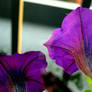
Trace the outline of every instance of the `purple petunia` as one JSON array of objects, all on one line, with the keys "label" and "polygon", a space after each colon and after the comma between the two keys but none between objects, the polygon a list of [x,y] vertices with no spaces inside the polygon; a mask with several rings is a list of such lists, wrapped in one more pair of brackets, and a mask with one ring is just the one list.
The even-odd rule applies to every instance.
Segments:
[{"label": "purple petunia", "polygon": [[44,69],[44,72],[47,65],[46,60],[46,59],[43,53],[39,51],[29,51],[31,52],[27,52],[23,54],[15,54],[10,56],[6,55],[0,55],[0,92],[42,92],[43,88],[41,78],[41,73]]},{"label": "purple petunia", "polygon": [[75,72],[80,68],[82,72],[83,72],[88,76],[91,78],[92,78],[92,10],[90,10],[86,8],[78,7],[80,8],[78,8],[70,13],[70,14],[66,16],[61,26],[61,28],[56,29],[53,33],[50,39],[44,44],[48,49],[49,55],[52,59],[56,60],[56,64],[57,64],[62,67],[63,67],[64,71],[68,73],[69,74],[71,74]]}]

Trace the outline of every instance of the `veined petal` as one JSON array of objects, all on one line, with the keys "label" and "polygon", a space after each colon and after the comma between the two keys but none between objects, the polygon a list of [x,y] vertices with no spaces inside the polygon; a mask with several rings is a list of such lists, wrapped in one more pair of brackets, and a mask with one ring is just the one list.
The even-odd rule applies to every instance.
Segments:
[{"label": "veined petal", "polygon": [[[28,82],[31,81],[31,84],[34,80],[36,85],[36,81],[37,82],[38,88],[39,90],[42,89],[43,89],[42,85],[41,84],[41,73],[43,69],[44,71],[47,65],[45,56],[42,52],[38,51],[29,51],[31,52],[27,52],[22,54],[15,54],[10,56],[2,55],[0,57],[0,65],[3,67],[7,74],[3,77],[5,77],[4,81],[4,83],[10,83],[5,85],[8,86],[9,84],[10,90],[13,90],[11,86],[12,82],[14,83],[16,85],[21,85],[22,87],[22,83],[26,83],[28,80]],[[8,81],[10,77],[11,80],[13,80],[11,81],[13,82]],[[6,78],[7,76],[8,74],[9,78],[7,78]],[[12,92],[14,91],[10,91],[8,92]],[[5,80],[6,79],[7,79],[6,82]],[[1,75],[2,77],[2,72]],[[31,85],[34,86],[35,86],[35,85]],[[35,90],[34,92],[36,92]],[[27,91],[27,88],[26,89]],[[41,91],[38,91],[39,92]]]},{"label": "veined petal", "polygon": [[[0,92],[9,92],[9,89],[8,86],[9,86],[9,84],[7,85],[8,82],[8,79],[6,74],[5,71],[2,66],[0,65]],[[7,85],[7,86],[6,85]]]},{"label": "veined petal", "polygon": [[1,85],[0,88],[0,92],[10,92],[8,88],[4,86]]},{"label": "veined petal", "polygon": [[[15,70],[17,71],[20,70],[24,71],[23,70],[28,64],[32,63],[35,58],[39,58],[40,57],[44,58],[45,61],[42,62],[45,64],[45,68],[47,65],[44,54],[42,52],[38,51],[28,51],[30,52],[26,52],[22,54],[18,54],[18,53],[11,55],[0,55],[0,64],[4,66],[6,69],[6,70],[10,72],[12,70],[16,71]],[[39,61],[39,63],[40,63],[40,62]]]},{"label": "veined petal", "polygon": [[[88,56],[87,58],[88,52],[87,54],[88,50],[87,51],[88,47],[88,43],[89,45],[88,40],[87,32],[92,30],[89,29],[90,27],[91,25],[92,27],[92,24],[90,24],[89,20],[92,20],[92,18],[89,16],[92,16],[92,11],[86,8],[77,8],[77,9],[69,14],[64,20],[62,24],[62,27],[63,31],[66,31],[66,34],[62,37],[61,42],[63,47],[70,50],[71,52],[72,50],[72,55],[73,55],[76,62],[79,68],[88,76],[92,78],[91,69],[89,66],[88,61],[89,61]],[[85,16],[88,18],[83,18],[83,16]],[[82,22],[85,20],[87,22]],[[67,28],[66,26],[67,24]],[[88,27],[89,27],[88,29],[87,28]],[[89,41],[90,43],[90,40]]]},{"label": "veined petal", "polygon": [[[49,43],[50,44],[50,48],[54,47],[52,46],[57,46],[57,48],[61,48],[66,50],[71,56],[72,54],[72,57],[77,64],[78,67],[88,76],[92,78],[92,72],[91,74],[92,68],[92,61],[91,63],[92,57],[91,59],[92,55],[92,39],[91,41],[92,33],[91,31],[92,27],[92,10],[90,10],[86,8],[80,8],[82,7],[78,8],[70,13],[70,14],[66,16],[63,22],[61,27],[63,28],[59,30],[63,30],[61,31],[63,32],[59,31],[55,34],[54,33],[51,39],[50,37],[50,39],[46,44],[47,47]],[[56,52],[61,55],[60,51],[60,49],[59,52]],[[51,50],[52,49],[48,50],[51,51]],[[62,55],[65,56],[67,55]],[[62,58],[57,58],[60,59]],[[71,61],[72,63],[72,60]]]},{"label": "veined petal", "polygon": [[76,63],[74,59],[74,58],[68,49],[62,48],[61,39],[61,38],[64,33],[62,29],[58,28],[59,29],[56,29],[53,33],[52,37],[44,44],[48,49],[49,55],[52,59],[56,60],[56,64],[60,65],[59,66],[63,67],[65,72],[68,72],[66,73],[71,74],[79,69],[77,68]]},{"label": "veined petal", "polygon": [[[45,70],[47,65],[45,56],[42,52],[38,51],[36,52],[28,53],[24,53],[29,56],[28,57],[24,59],[26,59],[24,70],[24,72],[26,76],[25,75],[26,79],[26,92],[31,92],[29,91],[34,92],[42,92],[43,88],[42,83],[41,77],[42,79],[42,71],[47,71]],[[30,55],[28,54],[32,54],[32,56]]]},{"label": "veined petal", "polygon": [[[35,60],[40,60],[41,58],[41,61],[39,61],[39,65],[40,63],[44,65],[42,66],[46,68],[47,65],[45,56],[42,52],[38,51],[30,51],[22,54],[20,54],[21,57],[24,61],[24,63],[22,67],[23,69],[27,67],[29,65],[33,63],[34,63]],[[43,62],[42,60],[43,58]]]},{"label": "veined petal", "polygon": [[84,42],[85,52],[88,64],[89,67],[91,72],[92,72],[92,10],[90,10],[86,8],[80,8],[80,10],[81,14],[80,12],[81,20],[82,28],[83,32],[83,36]]},{"label": "veined petal", "polygon": [[14,92],[14,86],[10,77],[7,72],[1,64],[0,65],[0,92]]},{"label": "veined petal", "polygon": [[23,65],[24,61],[20,56],[20,54],[15,54],[13,55],[1,55],[0,58],[0,64],[4,66],[6,69],[6,70],[10,72],[12,70],[13,71],[14,70],[18,71],[16,70],[20,70],[21,66]]},{"label": "veined petal", "polygon": [[36,80],[36,82],[34,81],[30,81],[32,80],[26,82],[26,92],[42,92],[43,90],[42,83],[41,85],[38,81],[38,84]]},{"label": "veined petal", "polygon": [[[41,82],[41,77],[42,71],[46,71],[46,65],[47,67],[46,59],[43,53],[39,51],[37,53],[36,51],[33,55],[34,59],[33,57],[32,59],[30,55],[29,59],[26,60],[29,60],[27,61],[28,63],[26,64],[25,69],[24,71],[27,79],[32,81],[33,80],[34,81],[35,79],[35,83],[37,81]],[[35,54],[36,57],[34,57]],[[31,61],[29,62],[28,61]]]}]

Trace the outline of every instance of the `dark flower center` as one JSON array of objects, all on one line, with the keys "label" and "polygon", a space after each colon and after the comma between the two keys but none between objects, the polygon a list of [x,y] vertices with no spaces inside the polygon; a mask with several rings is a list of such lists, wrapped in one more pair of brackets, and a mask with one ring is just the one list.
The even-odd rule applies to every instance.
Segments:
[{"label": "dark flower center", "polygon": [[24,72],[20,71],[21,70],[15,71],[17,70],[12,70],[10,73],[11,78],[13,82],[16,89],[16,92],[25,92],[25,77]]}]

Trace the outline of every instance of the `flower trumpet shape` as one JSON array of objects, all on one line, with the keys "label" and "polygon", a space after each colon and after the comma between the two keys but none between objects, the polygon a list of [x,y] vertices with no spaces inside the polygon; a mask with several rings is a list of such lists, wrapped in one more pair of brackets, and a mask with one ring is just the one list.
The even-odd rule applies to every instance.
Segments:
[{"label": "flower trumpet shape", "polygon": [[9,56],[4,55],[0,55],[0,92],[42,92],[43,88],[41,78],[41,73],[43,69],[44,71],[47,65],[46,60],[46,59],[43,53],[39,51],[29,51],[31,52],[27,52],[23,54],[16,54]]},{"label": "flower trumpet shape", "polygon": [[61,28],[59,28],[55,29],[55,30],[52,35],[50,39],[44,44],[48,49],[49,55],[52,59],[56,60],[56,64],[57,64],[62,67],[63,67],[64,71],[68,73],[69,74],[71,74],[75,72],[79,69],[84,73],[91,78],[92,78],[92,10],[90,10],[86,8],[78,7],[80,8],[78,8],[70,13],[70,14],[66,16],[62,23]]}]

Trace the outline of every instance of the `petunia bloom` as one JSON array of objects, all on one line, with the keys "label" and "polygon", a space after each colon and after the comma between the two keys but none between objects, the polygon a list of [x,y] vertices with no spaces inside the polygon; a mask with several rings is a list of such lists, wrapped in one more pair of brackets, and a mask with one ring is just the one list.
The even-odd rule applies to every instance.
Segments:
[{"label": "petunia bloom", "polygon": [[85,74],[91,78],[92,78],[92,10],[90,10],[86,8],[78,7],[80,8],[78,8],[70,13],[70,14],[66,16],[62,23],[61,27],[56,29],[55,30],[52,35],[50,39],[44,44],[48,49],[49,55],[52,59],[56,60],[56,64],[57,64],[62,67],[63,67],[64,71],[68,73],[69,74],[71,74],[75,72],[79,69],[81,69],[81,71],[85,73]]},{"label": "petunia bloom", "polygon": [[6,55],[0,55],[0,92],[42,92],[43,88],[41,78],[41,73],[44,69],[44,72],[47,65],[46,60],[46,59],[43,53],[39,51],[29,51],[31,52],[27,52],[22,54]]}]

